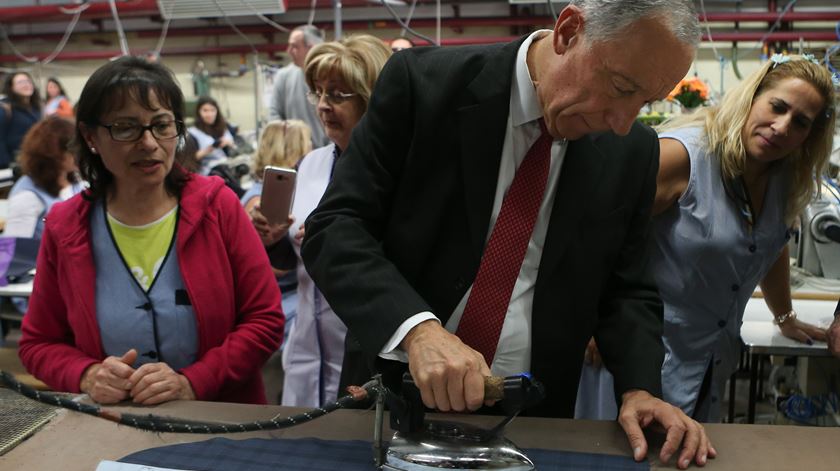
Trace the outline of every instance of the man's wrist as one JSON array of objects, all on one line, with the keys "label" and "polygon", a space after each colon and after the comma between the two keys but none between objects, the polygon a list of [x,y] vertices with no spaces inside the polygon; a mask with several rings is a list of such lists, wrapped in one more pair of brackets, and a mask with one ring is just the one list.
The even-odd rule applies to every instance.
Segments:
[{"label": "man's wrist", "polygon": [[429,319],[418,324],[409,330],[400,344],[400,348],[407,353],[413,341],[422,336],[431,329],[438,328],[442,328],[439,322],[434,319]]}]

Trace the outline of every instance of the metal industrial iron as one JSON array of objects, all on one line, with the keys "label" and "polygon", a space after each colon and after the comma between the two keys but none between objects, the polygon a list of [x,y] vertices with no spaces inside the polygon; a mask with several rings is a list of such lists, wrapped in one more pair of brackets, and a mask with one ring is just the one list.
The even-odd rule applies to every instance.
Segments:
[{"label": "metal industrial iron", "polygon": [[[528,471],[536,469],[529,458],[514,444],[503,436],[504,427],[518,415],[521,410],[540,401],[544,396],[543,386],[526,374],[511,376],[506,378],[492,377],[485,378],[485,399],[497,400],[507,415],[496,427],[485,429],[468,424],[446,421],[424,420],[425,411],[419,391],[407,373],[403,378],[402,397],[389,392],[377,395],[374,437],[374,460],[378,469],[385,471],[426,471],[442,469],[459,470],[485,470]],[[390,426],[395,432],[390,444],[383,444],[382,431],[386,403],[390,410]]]}]

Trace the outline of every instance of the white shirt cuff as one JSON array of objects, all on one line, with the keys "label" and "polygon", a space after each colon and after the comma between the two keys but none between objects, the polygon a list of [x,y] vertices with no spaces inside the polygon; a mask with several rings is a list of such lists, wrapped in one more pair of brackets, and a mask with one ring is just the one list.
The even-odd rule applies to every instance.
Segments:
[{"label": "white shirt cuff", "polygon": [[440,323],[440,320],[432,313],[428,311],[424,311],[413,316],[403,322],[394,334],[390,337],[388,341],[379,353],[379,357],[389,360],[399,361],[404,363],[408,363],[408,358],[407,353],[398,347],[410,330],[420,323],[429,320],[434,319]]}]

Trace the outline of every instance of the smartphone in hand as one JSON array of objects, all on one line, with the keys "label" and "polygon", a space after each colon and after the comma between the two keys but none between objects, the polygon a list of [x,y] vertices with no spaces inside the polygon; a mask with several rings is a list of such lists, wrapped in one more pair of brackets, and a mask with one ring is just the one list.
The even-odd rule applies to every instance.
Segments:
[{"label": "smartphone in hand", "polygon": [[267,166],[264,171],[263,178],[263,187],[260,202],[260,210],[270,224],[277,224],[285,222],[288,218],[291,212],[291,207],[294,195],[296,180],[296,171],[292,169],[277,167]]}]

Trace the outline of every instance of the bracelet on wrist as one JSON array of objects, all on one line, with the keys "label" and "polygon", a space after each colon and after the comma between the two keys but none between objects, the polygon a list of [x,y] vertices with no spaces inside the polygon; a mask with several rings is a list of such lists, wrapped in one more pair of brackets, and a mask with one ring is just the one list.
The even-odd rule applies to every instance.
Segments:
[{"label": "bracelet on wrist", "polygon": [[778,327],[789,321],[796,319],[797,315],[793,309],[783,314],[778,315],[774,315],[774,319],[773,321]]}]

